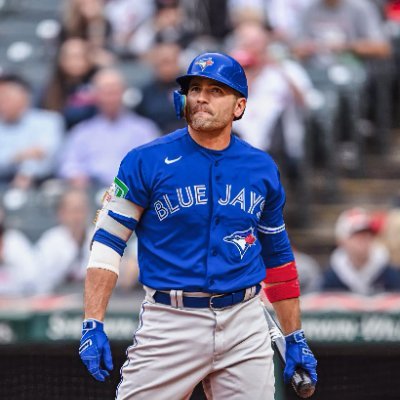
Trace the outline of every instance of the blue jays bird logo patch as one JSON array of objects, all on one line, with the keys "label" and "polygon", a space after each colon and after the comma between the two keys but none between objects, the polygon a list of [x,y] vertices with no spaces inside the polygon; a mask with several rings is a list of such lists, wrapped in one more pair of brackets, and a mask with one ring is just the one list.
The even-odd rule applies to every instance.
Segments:
[{"label": "blue jays bird logo patch", "polygon": [[214,60],[213,62],[212,58],[207,58],[209,59],[201,59],[195,63],[195,65],[199,65],[202,71],[204,71],[205,68],[214,64]]},{"label": "blue jays bird logo patch", "polygon": [[237,231],[228,236],[225,236],[223,239],[225,242],[232,243],[238,250],[240,254],[241,260],[248,249],[248,248],[254,245],[257,239],[253,233],[255,228],[251,227],[249,229],[242,231]]}]

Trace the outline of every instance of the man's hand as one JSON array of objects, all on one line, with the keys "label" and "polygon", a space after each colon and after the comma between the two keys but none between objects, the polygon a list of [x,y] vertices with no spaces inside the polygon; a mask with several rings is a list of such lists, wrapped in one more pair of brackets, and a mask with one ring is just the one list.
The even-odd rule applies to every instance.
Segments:
[{"label": "man's hand", "polygon": [[317,362],[306,341],[303,330],[298,330],[286,336],[285,335],[286,347],[286,366],[284,372],[284,379],[285,383],[289,383],[291,380],[296,369],[299,367],[305,370],[309,374],[314,386],[317,382],[317,375],[316,370]]},{"label": "man's hand", "polygon": [[44,158],[46,154],[46,152],[40,147],[31,147],[21,151],[15,155],[13,159],[14,163],[20,163],[29,160],[39,160]]},{"label": "man's hand", "polygon": [[[79,349],[79,354],[83,362],[92,376],[99,381],[104,381],[109,375],[109,371],[113,370],[113,364],[109,341],[104,331],[102,322],[94,319],[88,319],[83,321],[82,336]],[[104,364],[105,369],[102,369]]]}]

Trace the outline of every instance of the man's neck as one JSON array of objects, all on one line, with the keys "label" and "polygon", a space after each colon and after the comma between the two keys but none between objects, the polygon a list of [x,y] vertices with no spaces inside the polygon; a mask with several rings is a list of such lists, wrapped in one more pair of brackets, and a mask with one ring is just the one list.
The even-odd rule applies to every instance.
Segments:
[{"label": "man's neck", "polygon": [[356,257],[349,254],[349,258],[354,268],[359,271],[360,270],[367,264],[368,260],[368,256]]},{"label": "man's neck", "polygon": [[338,8],[340,4],[340,1],[334,0],[325,0],[324,3],[324,4],[327,8],[334,9]]},{"label": "man's neck", "polygon": [[188,126],[188,130],[190,135],[195,142],[201,146],[208,149],[215,150],[224,150],[229,146],[231,138],[231,126],[228,126],[221,130],[221,129],[214,131],[202,131],[193,129],[191,126]]},{"label": "man's neck", "polygon": [[120,109],[114,112],[107,112],[109,113],[102,112],[100,113],[105,119],[114,122],[112,121],[116,121],[123,115],[124,111],[123,109]]},{"label": "man's neck", "polygon": [[4,124],[9,125],[15,125],[19,124],[25,115],[27,111],[28,110],[25,110],[20,113],[12,118],[8,119],[0,119]]}]

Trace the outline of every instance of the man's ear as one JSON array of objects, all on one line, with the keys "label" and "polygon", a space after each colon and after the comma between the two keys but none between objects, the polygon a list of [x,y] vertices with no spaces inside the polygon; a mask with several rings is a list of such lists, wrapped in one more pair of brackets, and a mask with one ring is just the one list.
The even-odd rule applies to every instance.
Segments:
[{"label": "man's ear", "polygon": [[236,99],[236,103],[234,111],[234,120],[238,120],[241,119],[244,113],[246,107],[247,101],[244,97],[243,97]]}]

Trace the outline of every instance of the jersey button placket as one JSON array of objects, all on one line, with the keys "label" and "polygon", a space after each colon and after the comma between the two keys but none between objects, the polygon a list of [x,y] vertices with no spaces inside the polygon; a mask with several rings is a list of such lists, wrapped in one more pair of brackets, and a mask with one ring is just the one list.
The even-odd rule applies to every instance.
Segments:
[{"label": "jersey button placket", "polygon": [[[216,172],[215,177],[215,181],[218,182],[221,180],[221,175],[218,171],[219,161],[215,161],[214,165],[215,167]],[[220,220],[219,216],[216,216],[214,220],[215,225],[219,225],[220,221]]]},{"label": "jersey button placket", "polygon": [[210,188],[212,192],[213,202],[213,214],[211,218],[213,222],[210,226],[211,231],[210,234],[211,240],[210,245],[210,255],[214,261],[210,261],[210,268],[208,271],[209,275],[208,284],[211,288],[215,284],[215,280],[209,277],[212,276],[214,272],[215,267],[216,259],[219,253],[217,248],[218,244],[215,241],[217,236],[213,232],[213,226],[217,226],[220,222],[220,217],[216,215],[217,208],[216,210],[218,204],[216,199],[217,199],[218,192],[216,183],[221,179],[221,175],[218,171],[219,161],[214,160],[211,168],[212,180],[212,187]]}]

